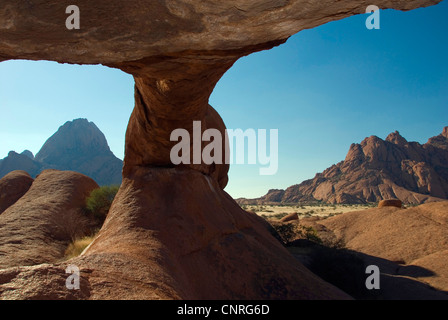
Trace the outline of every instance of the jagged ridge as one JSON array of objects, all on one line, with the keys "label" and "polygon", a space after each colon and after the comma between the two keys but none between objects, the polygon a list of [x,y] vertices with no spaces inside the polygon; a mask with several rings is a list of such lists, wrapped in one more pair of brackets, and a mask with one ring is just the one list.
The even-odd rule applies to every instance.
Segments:
[{"label": "jagged ridge", "polygon": [[321,173],[316,174],[314,178],[290,187],[285,190],[271,190],[264,196],[258,199],[250,200],[239,200],[240,204],[252,202],[261,203],[276,202],[291,203],[315,201],[321,201],[329,203],[358,203],[377,202],[384,199],[397,198],[406,203],[421,203],[435,201],[448,198],[448,127],[445,127],[441,134],[428,140],[428,142],[422,145],[416,142],[409,142],[396,131],[383,140],[375,136],[368,137],[359,144],[352,144],[344,161],[332,166]]}]

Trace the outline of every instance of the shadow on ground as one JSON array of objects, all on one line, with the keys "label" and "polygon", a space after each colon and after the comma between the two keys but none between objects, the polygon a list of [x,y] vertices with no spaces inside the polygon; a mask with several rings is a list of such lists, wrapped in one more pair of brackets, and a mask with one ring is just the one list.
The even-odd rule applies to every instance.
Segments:
[{"label": "shadow on ground", "polygon": [[[289,252],[315,274],[343,290],[352,296],[356,299],[381,300],[448,300],[448,292],[436,289],[424,282],[424,278],[435,276],[434,272],[428,269],[412,265],[404,265],[398,262],[372,256],[359,252],[343,248],[329,247],[306,240],[302,239],[291,242],[287,246]],[[368,290],[365,285],[367,277],[371,274],[366,274],[366,267],[370,265],[375,265],[379,267],[381,273],[380,278],[380,290]]]}]

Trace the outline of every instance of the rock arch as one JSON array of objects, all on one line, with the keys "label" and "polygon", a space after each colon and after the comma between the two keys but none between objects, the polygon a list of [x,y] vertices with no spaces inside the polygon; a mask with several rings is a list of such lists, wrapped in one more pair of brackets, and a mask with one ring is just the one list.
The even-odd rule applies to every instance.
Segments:
[{"label": "rock arch", "polygon": [[[79,30],[65,29],[65,3],[59,0],[39,0],[27,1],[3,0],[0,5],[0,61],[11,59],[48,60],[64,63],[99,64],[121,69],[135,77],[135,108],[131,116],[127,132],[122,186],[105,223],[97,238],[82,256],[70,262],[80,267],[82,278],[79,298],[198,299],[321,299],[349,298],[344,293],[315,276],[295,260],[268,232],[262,220],[243,211],[223,189],[227,182],[228,165],[193,165],[186,167],[173,167],[169,160],[170,134],[175,127],[191,130],[193,120],[202,121],[202,128],[225,129],[224,122],[207,102],[218,80],[240,57],[281,44],[289,37],[299,31],[356,14],[364,13],[369,1],[344,0],[335,2],[328,0],[235,0],[231,1],[149,0],[122,1],[118,0],[77,0],[76,5],[80,8],[81,26]],[[11,292],[24,298],[63,298],[74,295],[57,286],[65,276],[62,264],[3,271],[4,279],[22,278],[21,283],[27,283],[36,290],[0,292],[0,296],[7,298]],[[440,0],[378,0],[375,4],[380,7],[407,10],[435,4]],[[44,281],[38,282],[39,274],[45,274],[51,284],[50,290],[44,290]]]}]

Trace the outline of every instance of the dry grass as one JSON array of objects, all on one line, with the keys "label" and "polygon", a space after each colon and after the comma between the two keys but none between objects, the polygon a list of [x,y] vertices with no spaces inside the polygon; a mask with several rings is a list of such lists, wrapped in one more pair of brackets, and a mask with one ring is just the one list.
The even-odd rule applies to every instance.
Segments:
[{"label": "dry grass", "polygon": [[68,246],[65,252],[65,258],[66,260],[79,256],[89,244],[93,241],[94,237],[95,236],[88,236],[81,238],[74,241]]}]

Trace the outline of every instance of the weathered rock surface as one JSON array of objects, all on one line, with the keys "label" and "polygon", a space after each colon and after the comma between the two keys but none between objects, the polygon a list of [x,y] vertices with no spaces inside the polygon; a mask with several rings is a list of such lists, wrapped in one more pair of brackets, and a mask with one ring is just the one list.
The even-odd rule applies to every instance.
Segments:
[{"label": "weathered rock surface", "polygon": [[272,190],[266,195],[258,199],[239,199],[240,203],[298,202],[321,201],[332,203],[357,203],[378,202],[382,200],[396,198],[407,204],[416,204],[443,200],[448,198],[448,127],[445,127],[441,135],[429,139],[427,143],[422,145],[416,142],[408,142],[397,132],[391,133],[385,141],[375,136],[368,137],[360,144],[352,144],[345,160],[317,174],[314,178],[290,187],[285,190]]},{"label": "weathered rock surface", "polygon": [[[66,286],[60,279],[60,273],[51,271],[59,268],[63,270],[67,263],[75,264],[80,268],[84,283],[82,291],[86,299],[252,299],[256,298],[267,299],[347,299],[347,295],[314,275],[296,261],[276,239],[270,235],[262,219],[241,209],[220,187],[214,179],[195,170],[135,168],[133,172],[125,179],[102,229],[94,241],[82,256],[60,265],[44,266],[36,272],[48,269],[50,274],[47,279],[51,287],[62,291],[61,286]],[[17,286],[13,293],[0,286],[0,298],[11,298],[12,293],[22,298],[36,298],[36,293]],[[15,272],[14,279],[22,279],[19,273],[29,274],[30,269],[4,271],[5,275]]]},{"label": "weathered rock surface", "polygon": [[[201,121],[203,128],[224,129],[223,121],[208,104],[209,97],[220,77],[242,56],[278,45],[298,31],[364,12],[370,1],[302,1],[240,0],[229,2],[217,1],[161,1],[139,0],[128,2],[116,0],[78,1],[82,19],[80,30],[67,30],[64,25],[66,4],[55,0],[24,2],[5,0],[0,5],[0,60],[15,59],[46,60],[85,64],[102,64],[120,69],[133,75],[135,79],[135,106],[127,131],[123,176],[124,182],[104,226],[96,240],[82,257],[72,260],[84,270],[89,290],[81,292],[93,299],[98,298],[285,298],[347,298],[343,293],[319,279],[298,263],[262,228],[258,218],[247,214],[221,189],[227,182],[227,166],[218,164],[187,165],[174,169],[169,157],[169,151],[174,143],[169,140],[173,128],[183,128],[191,133],[193,121]],[[64,297],[56,288],[61,281],[60,271],[54,270],[55,266],[41,266],[34,269],[7,270],[0,274],[2,281],[1,294],[6,297],[37,297],[25,289],[31,280],[36,293],[42,291],[49,281],[55,293],[47,293],[47,297]],[[375,4],[382,8],[410,9],[436,4],[439,0],[411,0],[407,1],[379,0]],[[13,281],[15,290],[4,289]]]},{"label": "weathered rock surface", "polygon": [[170,292],[172,298],[195,299],[233,299],[252,298],[275,299],[298,298],[308,299],[319,298],[348,298],[342,292],[319,279],[302,266],[296,264],[279,242],[269,234],[262,219],[241,209],[213,178],[193,170],[136,168],[126,179],[104,225],[97,238],[82,257],[88,260],[92,257],[99,257],[104,254],[114,256],[127,256],[130,262],[144,261],[146,267],[154,270],[151,275],[141,272],[133,277],[144,277],[147,283],[159,284],[170,289],[159,293],[165,295]]},{"label": "weathered rock surface", "polygon": [[0,180],[0,214],[4,212],[8,208],[12,205],[18,200],[28,191],[32,184],[33,180],[27,172],[23,171],[13,171],[1,179]]},{"label": "weathered rock surface", "polygon": [[287,222],[292,221],[299,220],[298,213],[292,213],[286,216],[279,220],[282,222]]},{"label": "weathered rock surface", "polygon": [[25,194],[16,202],[0,215],[0,269],[19,266],[29,266],[44,263],[53,263],[62,258],[69,242],[77,236],[81,236],[88,232],[91,224],[85,216],[80,212],[85,205],[85,201],[90,192],[99,186],[91,179],[78,173],[66,171],[46,170],[39,175]]},{"label": "weathered rock surface", "polygon": [[[383,297],[394,299],[423,299],[438,298],[448,299],[448,267],[447,263],[448,233],[448,201],[424,204],[413,208],[403,209],[392,207],[375,208],[356,212],[350,212],[326,219],[308,222],[319,230],[320,237],[332,241],[342,241],[348,248],[363,253],[368,263],[378,265],[382,273],[390,275],[385,280],[389,285],[382,290]],[[442,291],[442,294],[429,290],[415,281],[428,284],[438,290]],[[307,224],[306,219],[302,219],[301,224]]]},{"label": "weathered rock surface", "polygon": [[388,207],[393,207],[402,208],[403,206],[401,200],[395,199],[386,199],[388,200],[383,200],[379,202],[378,206],[379,208]]},{"label": "weathered rock surface", "polygon": [[[356,14],[364,13],[370,1],[343,0],[336,3],[330,0],[316,1],[253,0],[249,1],[239,0],[224,3],[216,0],[206,2],[182,0],[157,2],[145,0],[136,0],[130,4],[118,0],[106,1],[96,1],[80,0],[76,3],[82,14],[81,28],[78,32],[65,29],[65,21],[68,16],[65,12],[67,4],[54,0],[19,4],[13,0],[6,0],[1,3],[3,27],[0,32],[0,37],[5,40],[0,52],[4,59],[12,58],[23,59],[40,59],[71,63],[90,64],[98,63],[107,64],[133,61],[175,53],[196,58],[201,51],[215,57],[229,55],[232,51],[244,48],[249,53],[260,44],[287,38],[299,31]],[[381,8],[392,8],[406,10],[437,4],[439,0],[412,0],[404,1],[380,0],[375,4]]]}]

